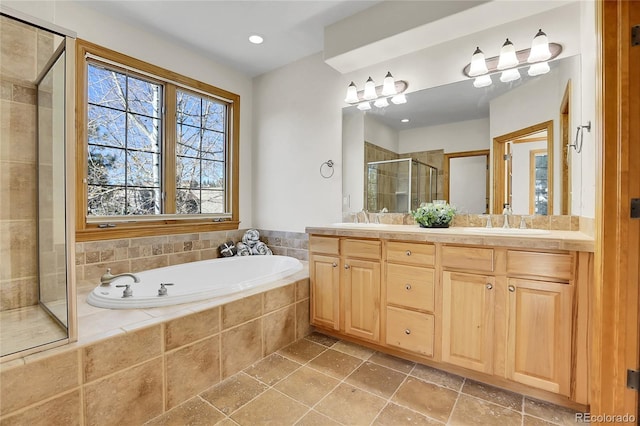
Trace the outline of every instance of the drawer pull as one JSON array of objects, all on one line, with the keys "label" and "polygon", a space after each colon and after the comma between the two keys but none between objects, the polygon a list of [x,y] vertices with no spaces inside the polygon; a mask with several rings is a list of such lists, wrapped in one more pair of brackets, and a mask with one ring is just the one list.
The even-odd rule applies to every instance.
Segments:
[{"label": "drawer pull", "polygon": [[407,291],[411,290],[412,287],[408,282],[405,287],[405,288]]},{"label": "drawer pull", "polygon": [[348,270],[349,268],[350,270],[350,266],[347,264],[345,264],[344,267],[344,269]]},{"label": "drawer pull", "polygon": [[412,254],[410,250],[407,250],[406,253],[407,256],[411,256],[411,254]]},{"label": "drawer pull", "polygon": [[411,334],[411,330],[409,329],[405,329],[405,334],[409,335]]},{"label": "drawer pull", "polygon": [[333,262],[332,265],[332,267],[335,267],[333,268],[337,267],[337,263],[335,262]]},{"label": "drawer pull", "polygon": [[508,289],[510,292],[515,292],[515,286],[511,285],[510,286],[509,284]]},{"label": "drawer pull", "polygon": [[487,289],[490,290],[494,287],[493,286],[491,283],[487,283],[486,286]]}]

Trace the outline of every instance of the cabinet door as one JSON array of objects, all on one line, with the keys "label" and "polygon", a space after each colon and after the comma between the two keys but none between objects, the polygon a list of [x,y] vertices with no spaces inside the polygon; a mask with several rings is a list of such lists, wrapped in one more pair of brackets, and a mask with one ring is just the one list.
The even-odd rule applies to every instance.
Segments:
[{"label": "cabinet door", "polygon": [[380,263],[376,262],[351,259],[347,258],[344,262],[344,297],[345,333],[354,336],[378,342],[379,338],[380,322]]},{"label": "cabinet door", "polygon": [[443,275],[443,291],[442,356],[443,361],[471,369],[487,373],[492,373],[493,322],[494,288],[495,282],[494,277],[445,271]]},{"label": "cabinet door", "polygon": [[310,263],[311,303],[311,323],[315,325],[339,330],[339,280],[340,276],[339,269],[339,258],[331,256],[312,255]]},{"label": "cabinet door", "polygon": [[565,395],[570,395],[572,308],[573,286],[566,284],[516,279],[508,279],[509,293],[507,360],[507,375],[509,379],[545,390]]}]

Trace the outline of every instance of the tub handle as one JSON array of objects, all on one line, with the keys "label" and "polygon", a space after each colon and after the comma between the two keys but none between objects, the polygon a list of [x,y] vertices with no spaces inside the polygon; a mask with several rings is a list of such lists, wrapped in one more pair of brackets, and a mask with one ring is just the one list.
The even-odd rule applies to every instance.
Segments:
[{"label": "tub handle", "polygon": [[133,295],[133,293],[131,289],[131,284],[126,284],[122,285],[117,285],[114,287],[123,288],[124,288],[122,298],[126,298],[134,296]]},{"label": "tub handle", "polygon": [[158,291],[158,296],[165,296],[168,294],[167,291],[166,286],[172,286],[175,284],[173,283],[160,283],[160,288]]}]

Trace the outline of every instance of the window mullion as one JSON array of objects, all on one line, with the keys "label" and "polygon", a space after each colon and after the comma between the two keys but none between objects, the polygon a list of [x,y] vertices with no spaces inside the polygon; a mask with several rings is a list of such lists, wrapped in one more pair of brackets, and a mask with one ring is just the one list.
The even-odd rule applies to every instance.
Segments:
[{"label": "window mullion", "polygon": [[164,163],[163,184],[162,184],[164,195],[164,213],[171,214],[176,214],[176,161],[177,149],[176,145],[177,141],[176,128],[177,123],[176,108],[176,86],[172,84],[166,84],[165,89],[165,97],[163,118],[164,128]]}]

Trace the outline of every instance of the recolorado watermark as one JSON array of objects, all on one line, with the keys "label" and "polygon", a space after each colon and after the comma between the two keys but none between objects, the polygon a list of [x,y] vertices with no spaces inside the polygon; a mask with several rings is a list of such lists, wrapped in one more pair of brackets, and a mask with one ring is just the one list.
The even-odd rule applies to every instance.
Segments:
[{"label": "recolorado watermark", "polygon": [[594,415],[596,414],[586,413],[575,413],[575,423],[613,423],[617,424],[624,423],[629,423],[636,424],[636,419],[635,415],[630,414],[618,415],[602,414]]}]

